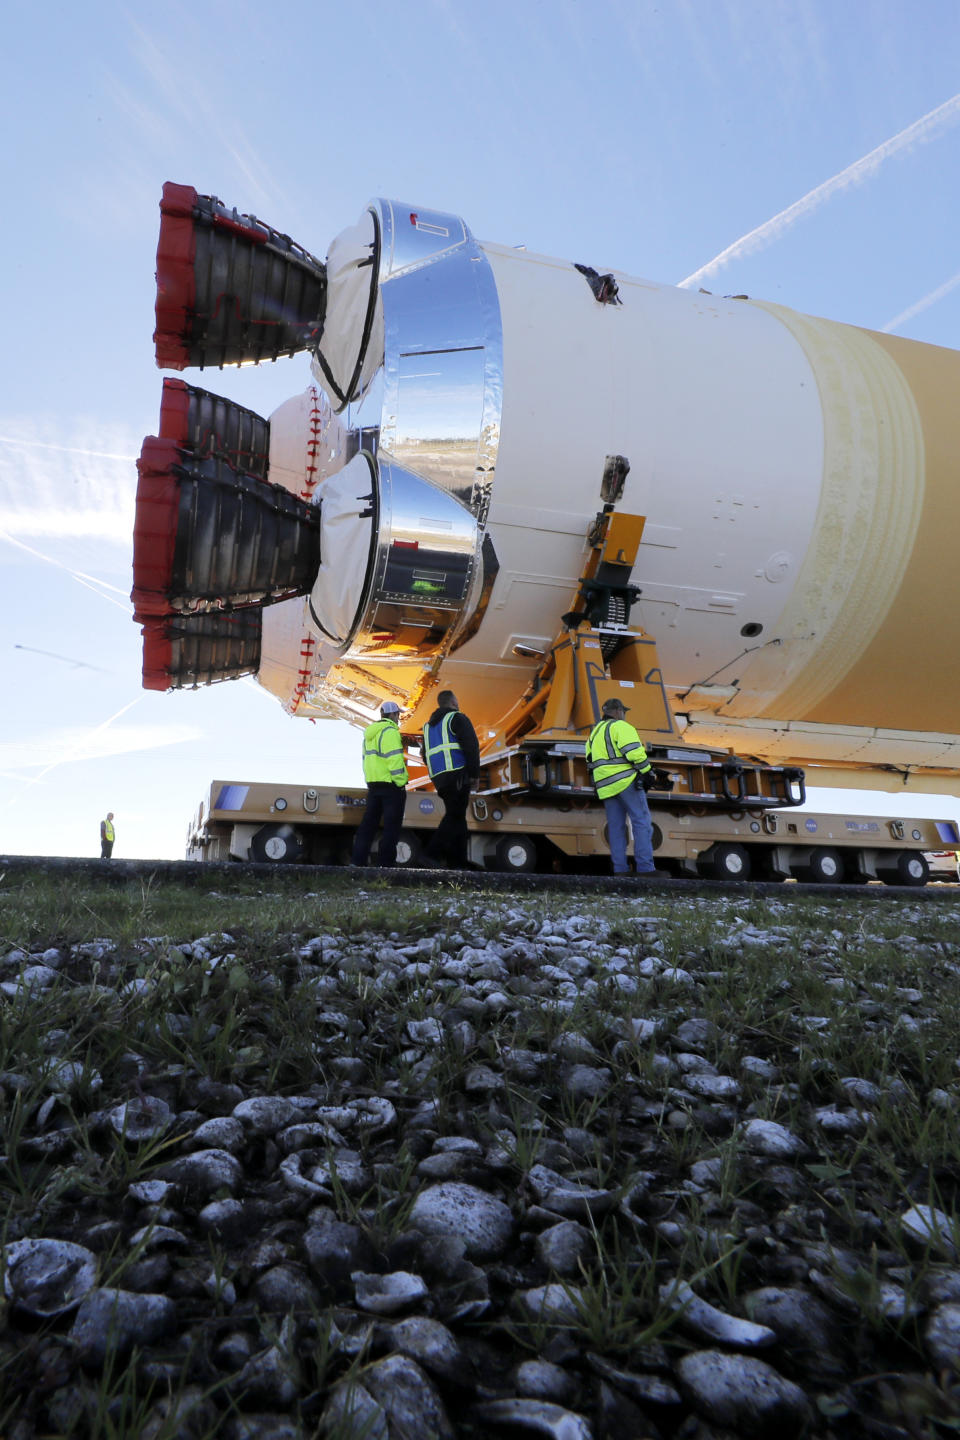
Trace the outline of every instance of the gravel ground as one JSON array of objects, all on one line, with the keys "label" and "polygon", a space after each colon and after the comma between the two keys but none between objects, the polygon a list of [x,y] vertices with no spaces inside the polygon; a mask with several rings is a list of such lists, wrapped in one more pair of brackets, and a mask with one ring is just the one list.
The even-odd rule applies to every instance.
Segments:
[{"label": "gravel ground", "polygon": [[358,888],[339,906],[316,896],[314,924],[267,937],[220,896],[217,928],[185,940],[156,936],[35,944],[0,954],[4,1326],[0,1338],[0,1433],[9,1440],[40,1436],[279,1440],[295,1437],[586,1437],[941,1436],[960,1429],[959,1073],[960,904],[879,906],[875,902],[638,895],[623,898],[396,894],[385,899]]}]

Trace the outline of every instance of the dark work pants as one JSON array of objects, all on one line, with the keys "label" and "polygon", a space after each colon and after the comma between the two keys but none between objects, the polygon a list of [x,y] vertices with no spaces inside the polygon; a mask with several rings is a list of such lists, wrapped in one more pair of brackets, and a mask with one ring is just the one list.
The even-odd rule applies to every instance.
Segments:
[{"label": "dark work pants", "polygon": [[403,821],[406,799],[406,789],[390,782],[372,782],[368,785],[366,807],[354,840],[352,860],[355,865],[363,866],[367,865],[374,838],[382,819],[383,830],[378,853],[378,865],[383,868],[395,865],[397,842]]},{"label": "dark work pants", "polygon": [[114,841],[101,838],[101,859],[108,859],[112,858],[112,853]]},{"label": "dark work pants", "polygon": [[444,806],[444,815],[432,839],[427,847],[427,853],[430,858],[446,865],[463,868],[467,865],[468,831],[466,816],[470,798],[470,778],[464,769],[434,778],[434,786]]}]

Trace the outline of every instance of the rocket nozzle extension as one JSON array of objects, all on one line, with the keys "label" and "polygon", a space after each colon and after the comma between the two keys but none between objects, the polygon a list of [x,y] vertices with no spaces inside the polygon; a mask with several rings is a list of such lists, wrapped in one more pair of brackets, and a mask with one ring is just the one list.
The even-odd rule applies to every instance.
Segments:
[{"label": "rocket nozzle extension", "polygon": [[253,217],[226,208],[216,197],[199,195],[192,187],[166,182],[160,206],[161,224],[157,255],[156,358],[158,367],[175,369],[255,363],[316,348],[322,333],[326,310],[326,266],[289,238]]}]

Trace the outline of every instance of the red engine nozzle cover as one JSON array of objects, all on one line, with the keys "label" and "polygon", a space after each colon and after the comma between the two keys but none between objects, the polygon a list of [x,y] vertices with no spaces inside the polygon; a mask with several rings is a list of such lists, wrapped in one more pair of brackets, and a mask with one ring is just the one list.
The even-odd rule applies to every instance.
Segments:
[{"label": "red engine nozzle cover", "polygon": [[138,475],[134,529],[133,558],[134,585],[131,596],[134,606],[134,618],[138,620],[170,613],[170,596],[180,503],[180,489],[174,470],[181,460],[181,450],[173,439],[146,437],[137,463]]},{"label": "red engine nozzle cover", "polygon": [[157,254],[156,357],[158,367],[180,370],[192,366],[237,364],[275,359],[316,346],[322,333],[326,304],[326,269],[324,264],[289,238],[253,217],[227,210],[216,197],[199,195],[195,188],[168,182],[162,187],[160,235]]},{"label": "red engine nozzle cover", "polygon": [[196,249],[194,213],[199,197],[194,187],[165,182],[161,203],[161,224],[157,255],[157,284],[155,344],[157,367],[181,370],[191,364],[187,338],[191,331],[195,305],[194,265]]},{"label": "red engine nozzle cover", "polygon": [[213,453],[201,454],[171,438],[147,437],[138,462],[139,477],[134,528],[133,581],[134,618],[140,621],[170,615],[224,612],[281,601],[311,591],[320,565],[320,509],[261,477],[238,469],[231,457]]},{"label": "red engine nozzle cover", "polygon": [[162,691],[218,682],[254,673],[259,669],[262,631],[262,611],[253,607],[233,614],[178,615],[145,620],[143,627],[143,688]]},{"label": "red engine nozzle cover", "polygon": [[270,421],[230,400],[177,379],[165,378],[163,382],[159,427],[160,438],[173,440],[178,446],[192,450],[198,457],[218,456],[227,460],[238,470],[264,480],[269,480]]}]

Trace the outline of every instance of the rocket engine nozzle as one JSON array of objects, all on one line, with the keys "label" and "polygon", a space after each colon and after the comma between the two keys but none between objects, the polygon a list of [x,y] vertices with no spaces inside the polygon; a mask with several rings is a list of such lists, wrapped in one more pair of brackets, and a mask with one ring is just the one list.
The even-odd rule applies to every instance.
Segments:
[{"label": "rocket engine nozzle", "polygon": [[161,439],[172,439],[180,448],[188,448],[198,457],[217,456],[228,461],[236,469],[265,481],[269,479],[270,422],[255,412],[223,397],[175,379],[164,379],[161,402],[159,434]]},{"label": "rocket engine nozzle", "polygon": [[326,309],[327,279],[325,265],[285,235],[253,217],[227,208],[216,197],[199,195],[193,187],[167,182],[162,189],[160,238],[157,252],[156,359],[158,367],[179,370],[193,366],[257,363],[315,348],[322,333]]},{"label": "rocket engine nozzle", "polygon": [[230,613],[204,613],[149,619],[143,624],[143,655],[142,682],[145,689],[161,690],[194,687],[256,673],[261,664],[262,612],[258,606]]},{"label": "rocket engine nozzle", "polygon": [[[320,567],[320,509],[268,480],[270,422],[231,401],[176,380],[164,381],[159,436],[145,439],[139,461],[133,556],[135,618],[143,622],[171,616],[234,611],[276,602],[310,592]],[[227,626],[219,638],[237,639],[238,628]],[[187,632],[166,628],[163,642]],[[208,627],[201,632],[209,638],[215,632]],[[150,641],[159,643],[155,626]]]}]

